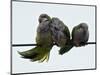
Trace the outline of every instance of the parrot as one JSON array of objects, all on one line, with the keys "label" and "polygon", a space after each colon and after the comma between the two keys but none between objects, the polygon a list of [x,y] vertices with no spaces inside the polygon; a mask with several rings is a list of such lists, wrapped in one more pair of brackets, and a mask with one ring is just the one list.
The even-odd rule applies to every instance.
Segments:
[{"label": "parrot", "polygon": [[73,45],[77,47],[84,46],[85,46],[87,41],[88,41],[89,37],[88,25],[85,23],[80,23],[80,24],[74,27],[72,31],[72,37]]},{"label": "parrot", "polygon": [[64,53],[69,51],[71,47],[70,45],[69,45],[71,41],[70,38],[70,32],[68,28],[59,18],[55,17],[54,16],[51,20],[50,28],[52,33],[52,37],[55,44],[59,47],[60,47],[59,53],[60,55],[64,54]]},{"label": "parrot", "polygon": [[50,16],[49,16],[46,14],[40,14],[39,19],[38,20],[39,24],[37,28],[36,42],[37,46],[36,47],[26,51],[21,52],[17,52],[24,58],[32,59],[30,60],[34,62],[35,61],[42,62],[46,60],[47,62],[49,60],[50,50],[52,49],[53,45],[53,41],[50,28],[50,24],[51,20]]},{"label": "parrot", "polygon": [[[72,49],[74,46],[77,47],[85,46],[87,41],[88,41],[89,36],[88,25],[85,23],[80,23],[80,24],[74,27],[71,34],[72,38],[70,39],[70,43],[66,46],[69,46],[67,51],[67,49],[62,49],[60,50],[60,54],[63,54],[67,52],[68,52],[68,50]],[[62,52],[63,53],[61,53],[61,52]]]}]

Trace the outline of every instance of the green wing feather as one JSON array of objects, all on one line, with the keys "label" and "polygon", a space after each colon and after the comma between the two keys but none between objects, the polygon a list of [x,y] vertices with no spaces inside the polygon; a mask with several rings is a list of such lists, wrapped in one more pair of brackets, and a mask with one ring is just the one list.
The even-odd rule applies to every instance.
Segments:
[{"label": "green wing feather", "polygon": [[66,26],[63,32],[64,32],[66,36],[70,39],[70,32],[67,26]]},{"label": "green wing feather", "polygon": [[72,47],[73,49],[72,41],[70,39],[70,32],[67,26],[65,26],[65,28],[63,32],[64,32],[64,33],[67,37],[67,42],[65,43],[68,43],[64,46],[60,48],[59,53],[61,55],[62,55],[71,50]]},{"label": "green wing feather", "polygon": [[[72,35],[71,33],[72,36],[72,40],[71,38],[69,44],[63,47],[59,50],[59,54],[63,55],[64,54],[69,51],[74,47],[73,42],[74,32],[76,31],[77,27],[74,27],[72,31]],[[65,33],[68,35],[70,34],[70,33],[66,27]],[[70,37],[70,36],[69,35],[69,37]]]}]

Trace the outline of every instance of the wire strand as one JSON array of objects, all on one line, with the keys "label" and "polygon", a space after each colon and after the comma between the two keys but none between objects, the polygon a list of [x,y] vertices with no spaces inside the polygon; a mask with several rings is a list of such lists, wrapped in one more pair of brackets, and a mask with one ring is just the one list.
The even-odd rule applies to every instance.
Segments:
[{"label": "wire strand", "polygon": [[[24,46],[40,46],[37,44],[12,44],[13,47]],[[91,44],[96,44],[96,42],[87,42],[86,45]],[[56,45],[55,43],[54,45]]]}]

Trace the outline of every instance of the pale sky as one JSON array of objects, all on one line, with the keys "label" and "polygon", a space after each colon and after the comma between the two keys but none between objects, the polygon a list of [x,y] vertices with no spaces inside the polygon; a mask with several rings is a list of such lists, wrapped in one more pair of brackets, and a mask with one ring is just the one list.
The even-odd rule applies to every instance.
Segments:
[{"label": "pale sky", "polygon": [[[38,18],[40,14],[45,13],[52,17],[56,17],[60,18],[69,28],[71,32],[72,30],[72,28],[82,22],[84,22],[88,24],[89,28],[89,35],[90,33],[89,40],[91,42],[95,42],[95,7],[83,6],[68,5],[52,4],[45,4],[37,3],[19,2],[15,2],[13,1],[12,7],[13,5],[12,12],[12,16],[13,34],[13,41],[12,39],[13,44],[30,44],[35,43],[36,31],[38,24]],[[95,45],[86,45],[88,46],[77,48],[75,47],[72,49],[67,53],[63,55],[62,56],[58,54],[58,52],[59,48],[56,46],[53,47],[50,54],[50,58],[48,62],[39,63],[37,62],[30,62],[30,61],[26,59],[20,58],[20,55],[16,52],[19,51],[24,51],[32,48],[31,46],[29,47],[13,47],[12,49],[13,55],[12,53],[13,61],[13,73],[18,73],[35,72],[51,71],[66,70],[82,69],[86,69],[95,68]]]}]

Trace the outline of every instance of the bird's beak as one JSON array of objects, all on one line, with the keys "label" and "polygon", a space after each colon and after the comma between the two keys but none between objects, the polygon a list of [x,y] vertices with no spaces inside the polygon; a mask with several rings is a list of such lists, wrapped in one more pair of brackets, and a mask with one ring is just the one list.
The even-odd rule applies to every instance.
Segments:
[{"label": "bird's beak", "polygon": [[44,17],[43,21],[47,21],[49,19],[45,18]]}]

